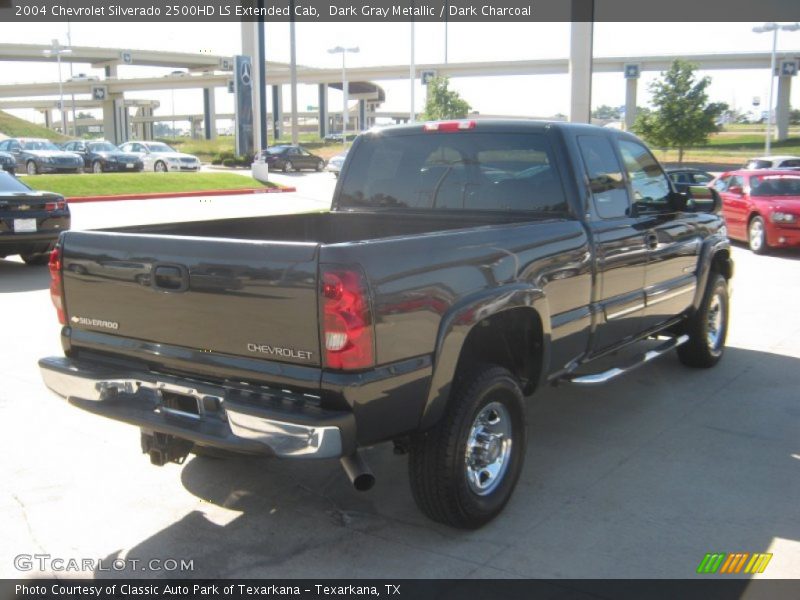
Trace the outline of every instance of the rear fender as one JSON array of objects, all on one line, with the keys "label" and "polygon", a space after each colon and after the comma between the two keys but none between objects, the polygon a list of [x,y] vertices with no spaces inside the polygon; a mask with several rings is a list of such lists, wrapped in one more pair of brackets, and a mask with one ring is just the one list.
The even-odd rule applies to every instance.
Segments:
[{"label": "rear fender", "polygon": [[487,318],[515,308],[531,308],[537,312],[541,320],[543,333],[542,372],[546,374],[550,353],[550,338],[551,334],[549,310],[543,290],[520,283],[482,291],[481,293],[467,297],[453,307],[443,319],[438,333],[430,391],[424,407],[420,425],[420,430],[430,428],[439,420],[444,412],[464,344],[469,334],[476,325]]}]

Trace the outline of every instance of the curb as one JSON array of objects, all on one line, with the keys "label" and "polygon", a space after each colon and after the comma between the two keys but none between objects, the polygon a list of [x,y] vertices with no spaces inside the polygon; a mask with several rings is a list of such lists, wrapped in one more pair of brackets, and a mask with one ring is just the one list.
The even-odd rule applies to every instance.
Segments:
[{"label": "curb", "polygon": [[272,188],[253,188],[226,190],[214,190],[179,192],[153,193],[145,194],[132,194],[97,196],[92,196],[70,197],[66,199],[68,203],[78,203],[112,201],[131,200],[142,200],[208,196],[240,195],[296,192],[296,187],[274,187]]}]

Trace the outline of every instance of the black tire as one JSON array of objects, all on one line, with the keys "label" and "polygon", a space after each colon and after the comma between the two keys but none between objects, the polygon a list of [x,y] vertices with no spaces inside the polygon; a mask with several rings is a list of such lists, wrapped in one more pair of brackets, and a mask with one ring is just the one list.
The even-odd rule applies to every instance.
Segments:
[{"label": "black tire", "polygon": [[[472,374],[456,389],[441,420],[431,430],[412,436],[409,451],[409,474],[412,494],[417,505],[423,513],[433,520],[459,528],[474,529],[483,526],[499,514],[511,496],[520,474],[525,454],[525,403],[519,384],[507,370],[499,366],[485,365],[472,370]],[[476,445],[469,446],[469,442],[476,439],[475,429],[479,423],[479,418],[488,412],[487,424],[491,423],[491,412],[500,405],[510,431],[510,443],[506,454],[504,441],[499,444],[490,443],[482,457],[476,453]],[[471,466],[467,455],[485,459],[488,455],[499,458],[506,457],[495,478],[485,483],[481,477],[470,479],[478,470],[481,476],[490,471],[486,467],[497,464]],[[475,490],[477,485],[487,485],[482,491]]]},{"label": "black tire", "polygon": [[26,163],[26,171],[28,175],[37,175],[39,171],[37,164],[32,160],[31,160]]},{"label": "black tire", "polygon": [[681,362],[685,365],[696,368],[709,368],[715,365],[722,357],[724,351],[729,319],[729,301],[727,280],[723,276],[712,271],[710,275],[710,279],[699,310],[690,318],[684,329],[684,333],[689,335],[689,341],[678,347],[678,355]]},{"label": "black tire", "polygon": [[97,160],[92,163],[92,172],[96,174],[98,173],[102,173],[103,171],[102,162],[98,160]]},{"label": "black tire", "polygon": [[157,161],[154,166],[154,171],[157,172],[167,172],[167,168],[165,163],[162,161]]},{"label": "black tire", "polygon": [[321,172],[324,168],[324,162],[321,160],[317,162],[316,166],[316,170],[317,172]]},{"label": "black tire", "polygon": [[283,165],[282,169],[284,173],[287,173],[293,171],[293,165],[291,161],[286,161]]},{"label": "black tire", "polygon": [[30,253],[20,254],[21,258],[27,265],[32,266],[40,266],[48,264],[49,260],[49,252],[44,252],[42,253]]},{"label": "black tire", "polygon": [[769,248],[764,220],[759,216],[754,216],[748,224],[748,245],[751,251],[756,254],[761,255],[767,254],[769,252]]}]

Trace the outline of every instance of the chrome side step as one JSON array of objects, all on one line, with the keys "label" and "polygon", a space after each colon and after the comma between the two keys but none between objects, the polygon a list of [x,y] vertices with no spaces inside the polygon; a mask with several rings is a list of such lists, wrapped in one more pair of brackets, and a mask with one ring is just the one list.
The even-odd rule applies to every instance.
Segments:
[{"label": "chrome side step", "polygon": [[677,337],[669,339],[662,344],[646,352],[625,366],[619,367],[615,367],[603,372],[592,374],[581,375],[573,374],[565,375],[560,381],[580,385],[597,385],[605,383],[619,376],[629,372],[640,366],[645,364],[682,345],[689,341],[689,335],[682,335]]}]

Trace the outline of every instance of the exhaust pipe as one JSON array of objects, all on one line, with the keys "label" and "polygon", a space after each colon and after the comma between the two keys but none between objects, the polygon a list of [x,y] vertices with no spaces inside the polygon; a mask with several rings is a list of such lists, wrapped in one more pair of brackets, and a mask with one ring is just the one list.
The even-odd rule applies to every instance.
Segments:
[{"label": "exhaust pipe", "polygon": [[352,455],[340,457],[340,462],[345,472],[355,489],[359,491],[367,491],[372,488],[375,482],[375,478],[371,471],[361,456],[358,452],[354,452]]}]

